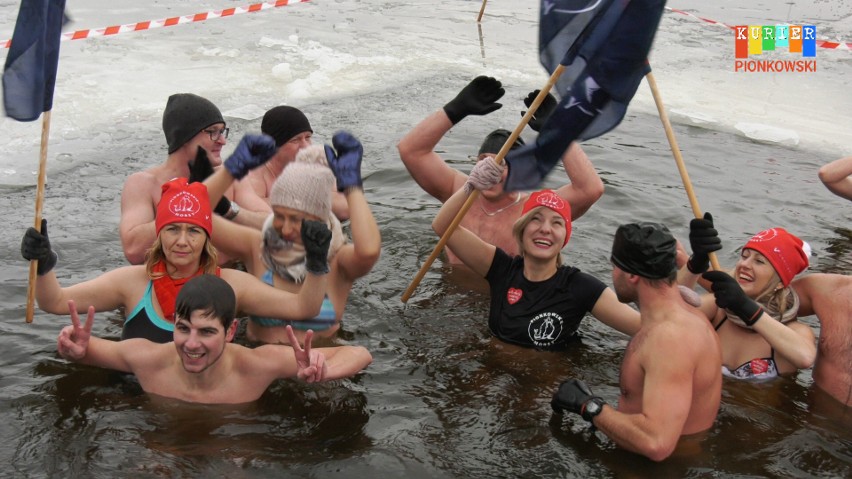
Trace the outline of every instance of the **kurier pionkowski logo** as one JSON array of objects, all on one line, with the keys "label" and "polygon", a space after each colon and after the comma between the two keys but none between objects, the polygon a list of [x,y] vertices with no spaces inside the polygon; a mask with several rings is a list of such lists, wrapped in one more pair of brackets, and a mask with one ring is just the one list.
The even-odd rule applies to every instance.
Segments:
[{"label": "kurier pionkowski logo", "polygon": [[[735,39],[735,57],[734,68],[735,72],[816,72],[816,25],[784,25],[751,25],[734,27]],[[767,52],[786,52],[795,56],[791,58],[787,55],[783,58],[761,59],[749,58],[755,55],[762,55]]]}]

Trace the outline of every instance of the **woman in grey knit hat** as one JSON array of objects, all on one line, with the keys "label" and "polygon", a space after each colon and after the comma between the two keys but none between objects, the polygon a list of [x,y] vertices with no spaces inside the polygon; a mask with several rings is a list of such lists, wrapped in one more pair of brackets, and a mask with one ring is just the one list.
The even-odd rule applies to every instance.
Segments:
[{"label": "woman in grey knit hat", "polygon": [[[363,150],[358,139],[346,132],[337,132],[333,138],[333,146],[312,145],[299,151],[294,162],[286,166],[275,182],[269,195],[273,212],[260,230],[241,226],[220,218],[214,218],[216,233],[214,244],[223,252],[242,261],[249,273],[278,288],[293,292],[300,291],[306,268],[305,249],[301,243],[300,232],[302,220],[324,221],[333,233],[328,254],[329,274],[325,298],[319,315],[299,321],[291,321],[252,316],[248,322],[247,335],[249,340],[264,343],[288,343],[285,325],[292,325],[301,343],[308,328],[313,330],[316,337],[331,337],[339,328],[349,294],[355,280],[367,274],[378,260],[381,248],[381,239],[378,227],[363,193],[360,168]],[[350,213],[351,243],[344,236],[339,221],[332,212],[332,195],[341,192],[347,200]],[[223,191],[229,184],[209,185]]]}]

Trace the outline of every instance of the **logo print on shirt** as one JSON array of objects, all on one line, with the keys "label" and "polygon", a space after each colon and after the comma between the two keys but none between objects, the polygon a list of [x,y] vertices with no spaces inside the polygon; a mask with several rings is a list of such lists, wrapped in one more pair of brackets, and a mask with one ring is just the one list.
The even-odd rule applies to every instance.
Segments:
[{"label": "logo print on shirt", "polygon": [[530,338],[535,345],[541,347],[547,347],[557,342],[563,330],[563,321],[561,316],[552,312],[546,312],[537,315],[531,320],[528,326],[528,333]]},{"label": "logo print on shirt", "polygon": [[520,300],[523,295],[522,290],[515,288],[510,288],[507,292],[507,301],[512,305],[516,303]]}]

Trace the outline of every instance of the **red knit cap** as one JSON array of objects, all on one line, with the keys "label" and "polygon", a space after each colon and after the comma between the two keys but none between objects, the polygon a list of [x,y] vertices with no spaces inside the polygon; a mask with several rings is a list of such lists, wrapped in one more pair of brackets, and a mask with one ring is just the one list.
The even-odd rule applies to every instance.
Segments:
[{"label": "red knit cap", "polygon": [[172,223],[188,223],[196,225],[207,231],[208,237],[212,236],[212,212],[206,186],[200,182],[196,182],[189,184],[187,178],[175,178],[162,185],[162,195],[157,207],[155,224],[158,235],[163,227]]},{"label": "red knit cap", "polygon": [[745,245],[743,249],[752,249],[762,254],[772,265],[785,287],[789,285],[794,276],[805,270],[809,266],[808,255],[805,250],[810,248],[801,239],[791,234],[782,228],[772,228],[760,232],[751,238]]},{"label": "red knit cap", "polygon": [[551,190],[547,189],[532,193],[524,204],[521,216],[522,217],[534,208],[541,206],[546,207],[558,213],[565,220],[566,234],[563,247],[567,244],[571,234],[572,228],[570,204],[564,199]]}]

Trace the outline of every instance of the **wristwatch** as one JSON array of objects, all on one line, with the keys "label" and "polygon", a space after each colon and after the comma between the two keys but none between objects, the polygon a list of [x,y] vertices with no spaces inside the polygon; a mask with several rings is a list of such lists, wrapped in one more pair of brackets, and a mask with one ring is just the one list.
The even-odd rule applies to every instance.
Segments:
[{"label": "wristwatch", "polygon": [[594,417],[601,413],[603,405],[607,404],[602,398],[598,397],[594,397],[590,399],[582,406],[581,415],[583,419],[591,423],[592,423]]},{"label": "wristwatch", "polygon": [[240,211],[240,207],[239,206],[235,201],[231,201],[230,204],[230,208],[226,214],[225,213],[224,217],[229,220],[232,220],[238,215]]}]

